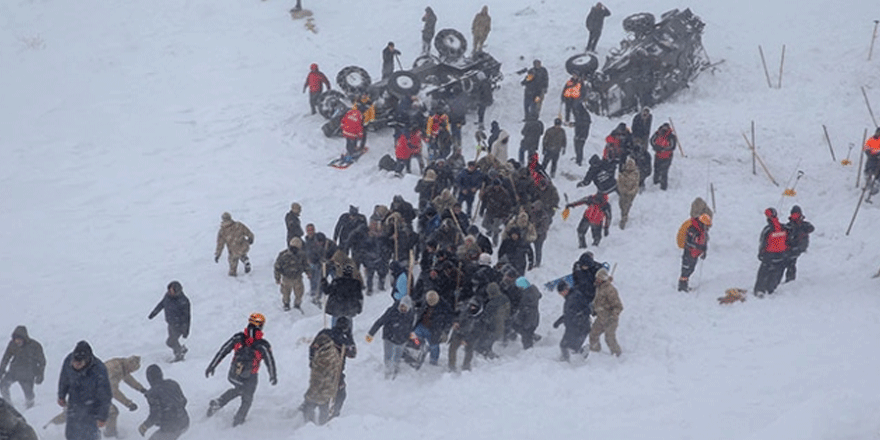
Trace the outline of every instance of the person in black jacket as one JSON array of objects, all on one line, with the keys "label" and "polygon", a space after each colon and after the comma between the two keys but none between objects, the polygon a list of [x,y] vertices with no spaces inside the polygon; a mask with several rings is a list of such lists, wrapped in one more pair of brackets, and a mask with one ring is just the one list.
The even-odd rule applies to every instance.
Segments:
[{"label": "person in black jacket", "polygon": [[[483,128],[485,113],[487,107],[492,105],[494,101],[492,85],[484,72],[480,71],[476,75],[476,81],[474,85],[473,95],[477,106],[478,127]],[[487,142],[487,146],[491,147],[491,143]]]},{"label": "person in black jacket", "polygon": [[574,117],[574,139],[575,161],[578,166],[582,166],[583,160],[583,148],[590,131],[591,121],[591,117],[582,99],[573,105],[572,109]]},{"label": "person in black jacket", "polygon": [[526,76],[521,83],[524,87],[524,119],[529,120],[530,118],[539,119],[541,109],[544,96],[547,91],[549,83],[549,75],[546,69],[542,65],[541,61],[537,59],[533,61],[533,67],[524,72],[520,71],[517,73],[526,73]]},{"label": "person in black jacket", "polygon": [[341,214],[334,229],[333,239],[341,250],[347,254],[352,246],[349,239],[349,235],[360,226],[368,224],[365,216],[359,213],[358,207],[350,205],[348,212]]},{"label": "person in black jacket", "polygon": [[11,338],[0,362],[0,394],[2,398],[11,404],[10,395],[10,386],[14,383],[18,382],[25,396],[27,409],[34,406],[34,384],[38,385],[43,382],[46,362],[42,345],[37,341],[29,337],[26,326],[21,325],[16,327],[12,333]]},{"label": "person in black jacket", "polygon": [[637,113],[633,118],[631,126],[631,131],[633,142],[639,149],[643,150],[647,149],[648,139],[651,134],[651,128],[653,116],[650,111],[650,107],[644,107],[641,112]]},{"label": "person in black jacket", "polygon": [[26,420],[11,404],[0,398],[0,431],[4,436],[4,440],[39,440],[33,428],[28,424]]},{"label": "person in black jacket", "polygon": [[613,162],[605,159],[601,159],[598,155],[594,154],[589,161],[590,167],[582,180],[575,186],[580,187],[587,186],[592,183],[595,184],[598,193],[603,194],[609,194],[617,190],[617,183],[615,175],[616,168]]},{"label": "person in black jacket", "polygon": [[186,408],[187,400],[177,382],[169,379],[164,379],[161,368],[157,364],[152,364],[146,368],[146,375],[150,388],[146,391],[145,396],[149,405],[149,414],[147,418],[137,429],[143,437],[151,427],[158,425],[159,429],[150,436],[150,440],[176,440],[188,429],[190,421]]},{"label": "person in black jacket", "polygon": [[523,238],[519,228],[513,227],[508,232],[508,238],[503,239],[498,250],[498,256],[499,260],[506,257],[508,262],[515,268],[519,276],[525,275],[526,270],[532,270],[534,263],[534,253],[530,244]]},{"label": "person in black jacket", "polygon": [[584,252],[574,264],[572,270],[573,284],[572,289],[582,292],[586,297],[591,304],[596,294],[595,280],[596,273],[606,265],[595,261],[592,252]]},{"label": "person in black jacket", "polygon": [[794,205],[791,209],[788,223],[784,226],[789,230],[788,235],[788,253],[786,257],[785,270],[785,282],[793,281],[796,277],[796,265],[799,255],[805,252],[809,245],[809,236],[815,229],[811,223],[805,220],[802,210],[799,205]]},{"label": "person in black jacket", "polygon": [[185,355],[188,350],[185,345],[180,344],[179,337],[188,338],[190,330],[191,316],[191,305],[189,300],[184,293],[182,289],[182,285],[177,281],[173,281],[168,284],[166,292],[162,299],[151,312],[148,316],[148,319],[153,319],[160,311],[164,310],[164,314],[167,325],[168,336],[166,340],[166,345],[172,349],[175,356],[174,361],[178,361],[183,360]]},{"label": "person in black jacket", "polygon": [[285,222],[287,230],[287,238],[285,244],[289,244],[291,239],[295,237],[302,238],[304,232],[301,226],[300,216],[301,212],[301,205],[295,202],[291,204],[291,207],[285,216]]},{"label": "person in black jacket", "polygon": [[393,42],[389,42],[383,50],[382,55],[383,62],[382,67],[382,79],[388,78],[394,71],[394,61],[395,57],[401,55],[400,51],[396,50]]},{"label": "person in black jacket", "polygon": [[261,361],[265,360],[272,386],[277,385],[276,367],[269,342],[263,338],[263,333],[262,329],[265,323],[265,317],[259,313],[252,313],[249,318],[249,323],[245,330],[235,334],[223,344],[210,363],[205,372],[206,378],[214,374],[215,369],[227,354],[234,350],[227,379],[233,386],[216,399],[210,401],[206,416],[210,417],[235,397],[241,397],[241,404],[233,419],[233,427],[243,423],[252,404],[255,391],[258,384],[258,373]]},{"label": "person in black jacket", "polygon": [[557,290],[564,299],[563,315],[554,322],[553,329],[565,323],[565,331],[560,343],[561,356],[559,360],[567,362],[570,360],[570,351],[583,354],[585,358],[590,352],[582,348],[591,328],[590,315],[591,311],[590,300],[579,290],[572,289],[564,281],[557,284]]},{"label": "person in black jacket", "polygon": [[354,267],[348,264],[343,267],[341,277],[334,278],[332,282],[327,286],[326,278],[322,280],[323,291],[327,294],[327,299],[324,312],[332,317],[331,326],[335,326],[336,321],[343,316],[353,319],[357,315],[361,313],[364,301],[363,288],[363,284],[359,279],[354,276]]},{"label": "person in black jacket", "polygon": [[107,370],[103,362],[94,356],[91,346],[85,341],[79,341],[72,353],[66,356],[61,368],[57,396],[59,405],[65,409],[66,419],[65,435],[67,440],[98,440],[100,436],[99,428],[103,427],[108,419],[112,397],[111,387]]},{"label": "person in black jacket", "polygon": [[513,329],[520,335],[523,349],[529,349],[540,337],[534,333],[540,322],[539,301],[542,296],[538,287],[530,283],[525,276],[520,276],[515,281],[515,288],[520,292],[518,305],[514,314],[511,320]]},{"label": "person in black jacket", "polygon": [[450,304],[436,291],[430,290],[424,295],[424,301],[417,307],[416,314],[416,325],[414,329],[414,333],[423,343],[427,342],[429,349],[429,363],[432,365],[438,365],[440,350],[440,342],[442,337],[449,329],[452,323],[453,317],[453,310]]},{"label": "person in black jacket", "polygon": [[403,296],[400,301],[395,301],[373,324],[365,338],[368,343],[372,342],[374,336],[379,329],[383,328],[383,344],[385,375],[385,379],[394,379],[399,371],[399,365],[403,354],[404,346],[411,338],[415,337],[413,330],[415,316],[412,301],[409,296]]},{"label": "person in black jacket", "polygon": [[531,157],[537,150],[544,132],[544,125],[537,117],[537,115],[531,115],[526,118],[526,120],[521,131],[522,137],[518,154],[518,160],[520,164],[525,164],[525,158]]},{"label": "person in black jacket", "polygon": [[610,15],[610,11],[600,2],[597,2],[591,9],[586,18],[585,24],[589,34],[586,50],[588,52],[596,50],[596,46],[601,35],[604,23],[604,19]]}]

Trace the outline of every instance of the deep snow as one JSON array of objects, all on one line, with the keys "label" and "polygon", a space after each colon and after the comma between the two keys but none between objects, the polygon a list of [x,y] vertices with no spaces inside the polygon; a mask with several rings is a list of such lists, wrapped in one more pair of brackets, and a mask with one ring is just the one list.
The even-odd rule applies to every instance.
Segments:
[{"label": "deep snow", "polygon": [[[875,108],[880,107],[880,48],[866,61],[877,4],[867,1],[744,2],[697,0],[682,5],[655,0],[613,2],[598,50],[603,54],[625,36],[619,22],[630,13],[689,7],[707,23],[702,41],[713,60],[725,59],[714,74],[706,72],[687,90],[654,109],[654,126],[672,116],[687,157],[675,157],[667,193],[651,186],[636,199],[627,231],[613,230],[595,252],[600,260],[619,263],[614,277],[625,307],[618,334],[625,355],[593,354],[584,365],[556,362],[560,331],[549,326],[561,311],[561,298],[547,291],[541,303],[543,340],[530,352],[511,344],[498,361],[479,360],[471,373],[451,374],[439,369],[408,371],[392,383],[382,380],[381,343],[364,343],[364,332],[390,301],[384,293],[370,297],[354,328],[360,355],[347,366],[348,398],[342,416],[323,428],[309,425],[290,431],[308,379],[306,342],[324,325],[321,313],[308,304],[305,316],[283,312],[270,268],[284,241],[283,216],[292,200],[303,204],[303,219],[330,233],[339,214],[355,203],[365,212],[399,194],[414,202],[415,175],[398,180],[376,170],[377,159],[392,149],[388,132],[371,136],[371,152],[345,172],[324,166],[343,149],[343,140],[324,138],[300,88],[312,61],[332,78],[341,67],[359,64],[378,77],[383,46],[394,40],[406,65],[419,52],[422,4],[390,0],[365,3],[305,1],[315,14],[316,34],[289,17],[290,1],[189,0],[175,3],[16,0],[0,3],[0,145],[6,155],[0,174],[2,253],[0,329],[24,324],[46,349],[49,365],[34,408],[24,414],[44,439],[63,438],[62,427],[39,428],[56,413],[55,384],[61,361],[79,339],[88,339],[101,359],[140,353],[144,367],[155,361],[184,386],[193,423],[185,438],[232,438],[243,434],[271,438],[520,438],[584,436],[593,438],[852,439],[877,438],[880,431],[877,298],[877,207],[864,204],[850,236],[844,234],[858,198],[855,166],[840,166],[850,143],[855,164],[864,128],[873,128],[859,88],[864,85]],[[541,118],[546,125],[554,119],[567,57],[584,47],[587,4],[548,0],[488,3],[494,26],[484,49],[501,61],[506,77],[487,116],[512,133],[520,131],[521,93],[517,71],[539,57],[551,72],[551,90]],[[203,370],[222,341],[243,327],[251,311],[263,311],[279,368],[279,385],[272,387],[263,375],[246,427],[230,428],[236,401],[210,420],[204,417],[207,402],[228,387],[221,373],[205,380]],[[786,213],[797,202],[817,228],[796,282],[783,285],[773,298],[720,307],[714,299],[730,286],[751,288],[757,268],[757,240],[767,205]],[[708,256],[692,277],[699,290],[687,295],[675,291],[680,255],[673,238],[695,195],[706,197],[714,184],[717,208]],[[164,323],[145,319],[171,279],[179,279],[193,302],[194,320],[187,362],[168,365]],[[210,259],[222,211],[247,224],[255,233],[252,273],[232,280]],[[555,218],[541,268],[527,274],[534,283],[566,273],[577,256],[573,219]],[[454,0],[432,5],[439,18],[437,28],[455,27],[466,34],[481,3]],[[755,120],[758,151],[781,186],[751,172],[751,157],[741,137]],[[132,438],[147,412],[141,397],[125,389],[143,408],[120,416],[120,431]],[[595,117],[586,151],[600,151],[602,139],[620,120]],[[786,46],[782,89],[768,89],[757,48],[761,43],[775,85],[782,44]],[[792,199],[780,196],[797,168],[805,172]],[[560,193],[583,196],[571,180],[557,179]],[[827,125],[839,162],[832,162],[821,126]],[[561,169],[580,175],[569,148]],[[22,404],[20,389],[13,388],[13,403]],[[474,124],[465,127],[465,139],[472,139]]]}]

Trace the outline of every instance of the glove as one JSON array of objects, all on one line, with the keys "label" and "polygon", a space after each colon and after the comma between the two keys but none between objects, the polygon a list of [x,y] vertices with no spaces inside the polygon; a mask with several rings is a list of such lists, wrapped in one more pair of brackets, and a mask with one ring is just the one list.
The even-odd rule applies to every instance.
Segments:
[{"label": "glove", "polygon": [[529,265],[528,263],[527,271],[529,271],[533,270],[534,265],[530,263]]},{"label": "glove", "polygon": [[576,184],[577,189],[585,186],[588,184],[585,182],[581,181]]},{"label": "glove", "polygon": [[128,406],[129,411],[135,412],[138,408],[137,404],[133,402]]},{"label": "glove", "polygon": [[556,320],[553,324],[553,328],[556,329],[563,323],[564,317],[565,316],[562,316]]},{"label": "glove", "polygon": [[138,428],[138,430],[141,436],[145,436],[146,431],[148,430],[148,426],[144,423],[142,423]]},{"label": "glove", "polygon": [[371,343],[373,340],[373,336],[368,334],[365,337],[365,339],[367,343]]},{"label": "glove", "polygon": [[219,255],[215,255],[214,259],[215,263],[218,263],[219,261],[220,256]]},{"label": "glove", "polygon": [[273,377],[271,378],[270,379],[270,384],[274,386],[275,385],[277,385],[277,377]]},{"label": "glove", "polygon": [[[34,380],[35,384],[40,384],[43,382],[44,378],[42,374],[37,374],[39,375],[36,375]],[[0,376],[2,376],[1,374]]]},{"label": "glove", "polygon": [[206,369],[205,373],[206,379],[214,374],[214,369],[210,367]]},{"label": "glove", "polygon": [[700,257],[701,259],[705,260],[707,255],[708,254],[704,251]]},{"label": "glove", "polygon": [[247,241],[248,241],[248,243],[252,245],[254,243],[254,239],[251,237],[249,237]]}]

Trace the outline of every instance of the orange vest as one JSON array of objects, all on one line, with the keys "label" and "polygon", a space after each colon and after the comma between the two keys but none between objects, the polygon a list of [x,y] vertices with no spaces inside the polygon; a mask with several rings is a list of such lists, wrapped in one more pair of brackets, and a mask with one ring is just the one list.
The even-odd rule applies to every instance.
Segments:
[{"label": "orange vest", "polygon": [[767,242],[764,250],[769,253],[781,253],[787,251],[787,232],[781,225],[777,219],[773,219],[773,224],[774,230],[769,233],[767,238]]},{"label": "orange vest", "polygon": [[869,155],[875,156],[880,155],[880,138],[870,137],[866,142],[864,146],[864,151],[868,152]]},{"label": "orange vest", "polygon": [[565,97],[563,98],[576,99],[580,98],[581,92],[581,88],[582,84],[579,82],[574,82],[569,80],[566,84],[563,95]]}]

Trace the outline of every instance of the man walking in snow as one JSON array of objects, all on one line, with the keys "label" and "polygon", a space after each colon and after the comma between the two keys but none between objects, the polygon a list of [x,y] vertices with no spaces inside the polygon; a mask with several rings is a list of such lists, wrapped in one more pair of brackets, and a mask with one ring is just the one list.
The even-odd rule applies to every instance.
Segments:
[{"label": "man walking in snow", "polygon": [[10,392],[10,386],[14,383],[18,382],[26,398],[25,407],[30,409],[34,404],[34,384],[42,384],[46,362],[42,346],[39,342],[29,337],[27,329],[24,325],[15,327],[0,364],[0,396],[11,405]]},{"label": "man walking in snow", "polygon": [[229,268],[228,275],[233,277],[237,276],[237,272],[238,262],[241,261],[244,265],[245,273],[249,273],[251,269],[251,265],[247,255],[250,246],[254,241],[254,235],[247,226],[240,222],[234,221],[228,212],[224,212],[221,217],[221,223],[217,238],[217,243],[214,256],[215,263],[219,262],[219,259],[225,246],[227,250]]},{"label": "man walking in snow", "polygon": [[174,361],[182,361],[188,349],[178,341],[180,337],[187,338],[190,332],[191,312],[191,305],[189,300],[184,293],[182,289],[182,285],[177,281],[173,281],[168,284],[166,292],[162,299],[151,312],[148,316],[148,319],[153,319],[159,312],[164,310],[164,315],[167,326],[168,336],[166,340],[166,345],[172,349],[175,356]]},{"label": "man walking in snow", "polygon": [[312,63],[310,67],[310,71],[303,86],[303,94],[308,87],[309,93],[309,101],[312,115],[316,114],[317,102],[318,97],[324,90],[325,85],[328,90],[332,88],[328,79],[319,69],[317,63]]},{"label": "man walking in snow", "polygon": [[762,230],[758,257],[761,262],[754,288],[754,294],[760,298],[767,294],[772,294],[781,281],[785,269],[788,252],[788,229],[780,223],[775,208],[770,207],[764,211],[767,221],[767,226]]},{"label": "man walking in snow", "polygon": [[585,25],[589,33],[589,36],[586,49],[587,52],[595,52],[598,41],[601,35],[604,23],[604,19],[610,15],[610,11],[600,2],[597,2],[591,9],[587,16]]}]

